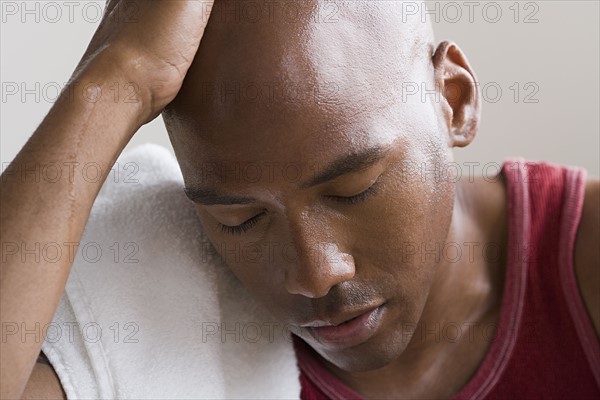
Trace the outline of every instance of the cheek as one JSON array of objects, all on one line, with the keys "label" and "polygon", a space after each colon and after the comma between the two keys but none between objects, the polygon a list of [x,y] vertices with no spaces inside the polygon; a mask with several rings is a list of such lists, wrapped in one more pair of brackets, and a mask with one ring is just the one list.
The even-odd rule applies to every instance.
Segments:
[{"label": "cheek", "polygon": [[[231,271],[257,300],[268,306],[284,304],[285,297],[283,276],[276,260],[281,252],[278,242],[254,242],[247,240],[242,236],[231,236],[220,233],[214,229],[215,223],[209,215],[201,210],[196,211],[204,228],[204,232],[216,251]],[[277,314],[276,310],[269,306],[272,312]]]},{"label": "cheek", "polygon": [[443,165],[445,161],[443,154],[432,157],[416,156],[412,157],[410,163],[399,161],[393,169],[381,196],[357,219],[360,223],[355,226],[357,239],[353,253],[361,279],[378,286],[399,305],[398,310],[402,309],[402,318],[408,320],[417,320],[428,296],[434,274],[437,270],[440,260],[440,251],[444,246],[448,233],[452,216],[454,197],[454,184],[442,172],[436,179],[435,174],[425,174],[414,166],[421,165]]}]

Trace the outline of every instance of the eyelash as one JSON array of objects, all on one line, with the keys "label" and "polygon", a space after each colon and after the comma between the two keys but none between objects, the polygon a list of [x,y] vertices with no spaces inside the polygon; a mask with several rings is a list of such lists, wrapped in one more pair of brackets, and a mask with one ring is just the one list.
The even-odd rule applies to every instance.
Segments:
[{"label": "eyelash", "polygon": [[262,217],[267,213],[264,212],[259,214],[252,218],[239,225],[235,226],[230,226],[218,223],[218,228],[224,233],[234,235],[238,234],[239,235],[245,233],[257,224]]},{"label": "eyelash", "polygon": [[[255,226],[266,213],[264,212],[236,226],[230,226],[218,223],[218,228],[224,233],[232,235],[240,235],[246,232]],[[379,186],[378,181],[364,191],[356,195],[350,197],[338,196],[326,196],[327,198],[339,203],[350,204],[354,204],[363,201],[377,193]]]},{"label": "eyelash", "polygon": [[334,201],[346,204],[355,204],[359,202],[363,201],[377,193],[379,186],[379,181],[377,181],[364,191],[356,195],[350,197],[338,196],[328,196],[326,197]]}]

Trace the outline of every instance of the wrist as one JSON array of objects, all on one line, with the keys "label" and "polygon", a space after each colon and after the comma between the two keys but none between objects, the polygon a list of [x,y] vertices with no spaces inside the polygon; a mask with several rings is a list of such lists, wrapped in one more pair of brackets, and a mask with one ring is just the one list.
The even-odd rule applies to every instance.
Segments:
[{"label": "wrist", "polygon": [[86,103],[92,106],[97,105],[110,109],[113,115],[126,119],[133,130],[132,135],[143,125],[153,119],[152,102],[151,93],[138,77],[137,71],[141,70],[143,63],[131,54],[127,54],[108,47],[94,55],[93,59],[78,68],[71,79],[68,86],[70,91],[69,98]]}]

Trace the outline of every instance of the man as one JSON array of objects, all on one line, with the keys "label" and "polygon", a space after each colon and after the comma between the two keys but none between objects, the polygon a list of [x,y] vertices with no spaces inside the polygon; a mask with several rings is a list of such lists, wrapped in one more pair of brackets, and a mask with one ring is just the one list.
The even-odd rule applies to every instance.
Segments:
[{"label": "man", "polygon": [[[315,359],[331,376],[325,386],[343,387],[366,398],[447,398],[456,395],[482,373],[490,354],[499,359],[511,354],[496,353],[487,327],[501,325],[510,258],[514,248],[508,178],[461,180],[451,173],[452,148],[467,146],[477,134],[481,102],[474,73],[461,50],[451,41],[434,46],[431,28],[417,19],[402,20],[402,2],[337,2],[336,21],[326,21],[326,3],[312,1],[294,2],[294,13],[275,7],[273,17],[254,21],[231,21],[223,11],[229,2],[216,2],[203,38],[209,2],[138,2],[133,8],[120,1],[109,1],[106,15],[74,75],[72,83],[136,82],[138,103],[85,102],[90,93],[62,96],[14,162],[20,164],[58,160],[77,162],[93,159],[105,167],[112,164],[136,130],[162,112],[185,180],[187,195],[194,201],[205,232],[218,250],[249,244],[278,243],[274,257],[251,262],[223,250],[223,259],[244,285],[280,320],[291,325],[310,348],[296,342],[305,366]],[[101,183],[33,184],[8,177],[2,184],[2,237],[17,241],[77,242]],[[70,264],[24,267],[10,261],[2,265],[2,321],[50,322],[69,272]],[[587,183],[572,256],[580,293],[588,313],[583,323],[600,330],[598,237],[600,188],[597,180]],[[17,397],[23,392],[40,348],[38,343],[2,343],[2,397]],[[500,257],[488,257],[481,251],[452,263],[448,257],[421,256],[448,243],[496,244]],[[569,366],[582,372],[580,381],[568,380],[569,385],[590,395],[598,391],[593,358],[588,365],[581,347]],[[448,323],[473,326],[475,335],[462,335],[456,340],[433,340],[423,332]],[[404,98],[402,82],[414,82],[436,91],[438,96]],[[325,392],[303,367],[305,395]],[[416,165],[446,171],[443,179],[413,173]],[[140,22],[128,25],[118,18],[135,8]],[[230,173],[234,169],[270,171],[256,175]],[[540,338],[556,333],[541,331]]]}]

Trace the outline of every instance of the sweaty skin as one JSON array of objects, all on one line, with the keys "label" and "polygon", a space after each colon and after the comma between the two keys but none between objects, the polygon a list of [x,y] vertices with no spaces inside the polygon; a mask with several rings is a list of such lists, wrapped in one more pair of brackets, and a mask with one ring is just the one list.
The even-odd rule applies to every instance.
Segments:
[{"label": "sweaty skin", "polygon": [[[373,307],[384,305],[379,331],[364,343],[342,348],[321,342],[306,330],[296,330],[319,353],[333,373],[358,392],[370,397],[446,397],[460,389],[474,372],[490,343],[484,340],[453,344],[411,340],[414,327],[432,328],[437,323],[483,323],[497,320],[504,260],[487,264],[480,253],[470,264],[451,265],[432,256],[405,256],[407,246],[434,248],[449,242],[493,242],[505,249],[506,226],[502,184],[491,186],[486,197],[492,200],[484,220],[477,219],[477,210],[455,193],[471,190],[444,179],[423,178],[417,173],[406,173],[411,167],[444,165],[452,161],[452,147],[467,145],[475,135],[479,120],[480,98],[474,86],[475,76],[458,46],[444,41],[436,50],[430,26],[414,19],[403,24],[400,3],[354,2],[336,3],[336,22],[317,22],[324,11],[318,2],[302,2],[298,19],[277,18],[256,23],[231,23],[216,3],[204,38],[179,95],[163,114],[191,198],[197,199],[197,211],[207,234],[234,273],[283,323],[299,326],[316,322],[339,322]],[[337,159],[373,152],[358,169],[310,187],[306,184]],[[457,88],[449,103],[444,96],[401,98],[405,83],[416,83],[446,94],[445,87]],[[246,248],[250,245],[272,249],[257,260],[226,249]],[[368,190],[374,184],[377,190],[370,196],[351,204],[339,200]],[[219,225],[237,226],[251,220],[249,228],[233,233]],[[249,177],[246,172],[253,168],[263,173]],[[239,202],[223,196],[243,197]]]},{"label": "sweaty skin", "polygon": [[[114,161],[137,128],[158,113],[175,97],[163,114],[183,174],[188,196],[194,200],[205,231],[236,276],[283,322],[289,325],[316,350],[329,370],[366,398],[448,398],[464,386],[477,369],[491,343],[480,331],[452,343],[424,333],[437,325],[469,323],[482,328],[497,321],[503,285],[507,235],[505,193],[503,181],[436,179],[434,174],[421,174],[452,162],[452,148],[467,146],[477,133],[481,102],[474,73],[460,49],[450,41],[434,45],[430,26],[413,19],[404,20],[400,1],[278,2],[259,19],[231,17],[232,1],[217,1],[197,52],[195,47],[202,34],[198,2],[154,2],[135,0],[142,12],[139,24],[116,25],[107,20],[95,36],[77,78],[83,82],[113,81],[115,77],[139,83],[143,107],[130,109],[121,104],[100,103],[93,109],[83,101],[59,102],[15,161],[25,163],[76,158],[81,163],[101,157],[107,165]],[[14,180],[2,185],[2,238],[37,240],[35,227],[42,225],[53,241],[78,241],[101,182],[92,188],[79,182],[74,187],[82,194],[65,206],[66,185],[28,186]],[[17,263],[1,266],[2,319],[50,322],[71,264],[44,275],[45,265],[25,267]],[[597,331],[599,324],[599,185],[589,182],[576,244],[575,265],[580,288]],[[2,344],[3,396],[35,396],[41,391],[52,397],[64,396],[55,375],[40,363],[30,372],[40,345]],[[301,325],[342,322],[378,305],[382,311],[376,333],[359,344],[337,345],[320,341]],[[450,243],[496,243],[502,256],[485,258],[480,250],[454,264],[425,251]],[[76,217],[66,234],[51,228],[69,212]],[[402,96],[407,85],[438,94]],[[33,222],[25,222],[21,210],[28,210]],[[108,8],[123,6],[124,2],[112,0]],[[261,248],[261,254],[240,251]],[[52,143],[43,153],[41,143]]]},{"label": "sweaty skin", "polygon": [[[283,322],[291,325],[316,350],[331,371],[357,392],[372,398],[447,398],[462,388],[477,369],[491,343],[479,330],[497,322],[503,285],[507,234],[504,184],[498,179],[494,182],[442,179],[407,172],[411,167],[445,165],[452,161],[452,148],[470,144],[478,129],[481,102],[474,73],[458,46],[445,41],[435,49],[431,27],[416,18],[403,22],[401,2],[335,2],[325,11],[323,3],[308,1],[300,4],[298,18],[284,18],[283,9],[274,8],[275,19],[232,23],[220,2],[216,4],[204,38],[181,91],[163,114],[187,187],[208,236],[237,277]],[[338,323],[383,304],[378,332],[363,343],[341,346],[321,342],[301,325],[315,323]],[[452,264],[444,257],[405,254],[410,245],[419,250],[441,248],[447,243],[459,243],[466,254],[464,243],[495,244],[501,249],[499,257],[484,257],[481,251]],[[455,343],[420,334],[422,330],[449,323],[473,325],[476,341],[466,335]],[[311,182],[350,155],[355,161],[345,174]],[[439,95],[403,97],[403,85],[416,83],[420,89],[437,90]],[[350,202],[342,200],[371,188],[377,188],[368,196]],[[323,15],[335,8],[335,22],[322,23]],[[240,249],[261,249],[259,257],[245,255]]]}]

